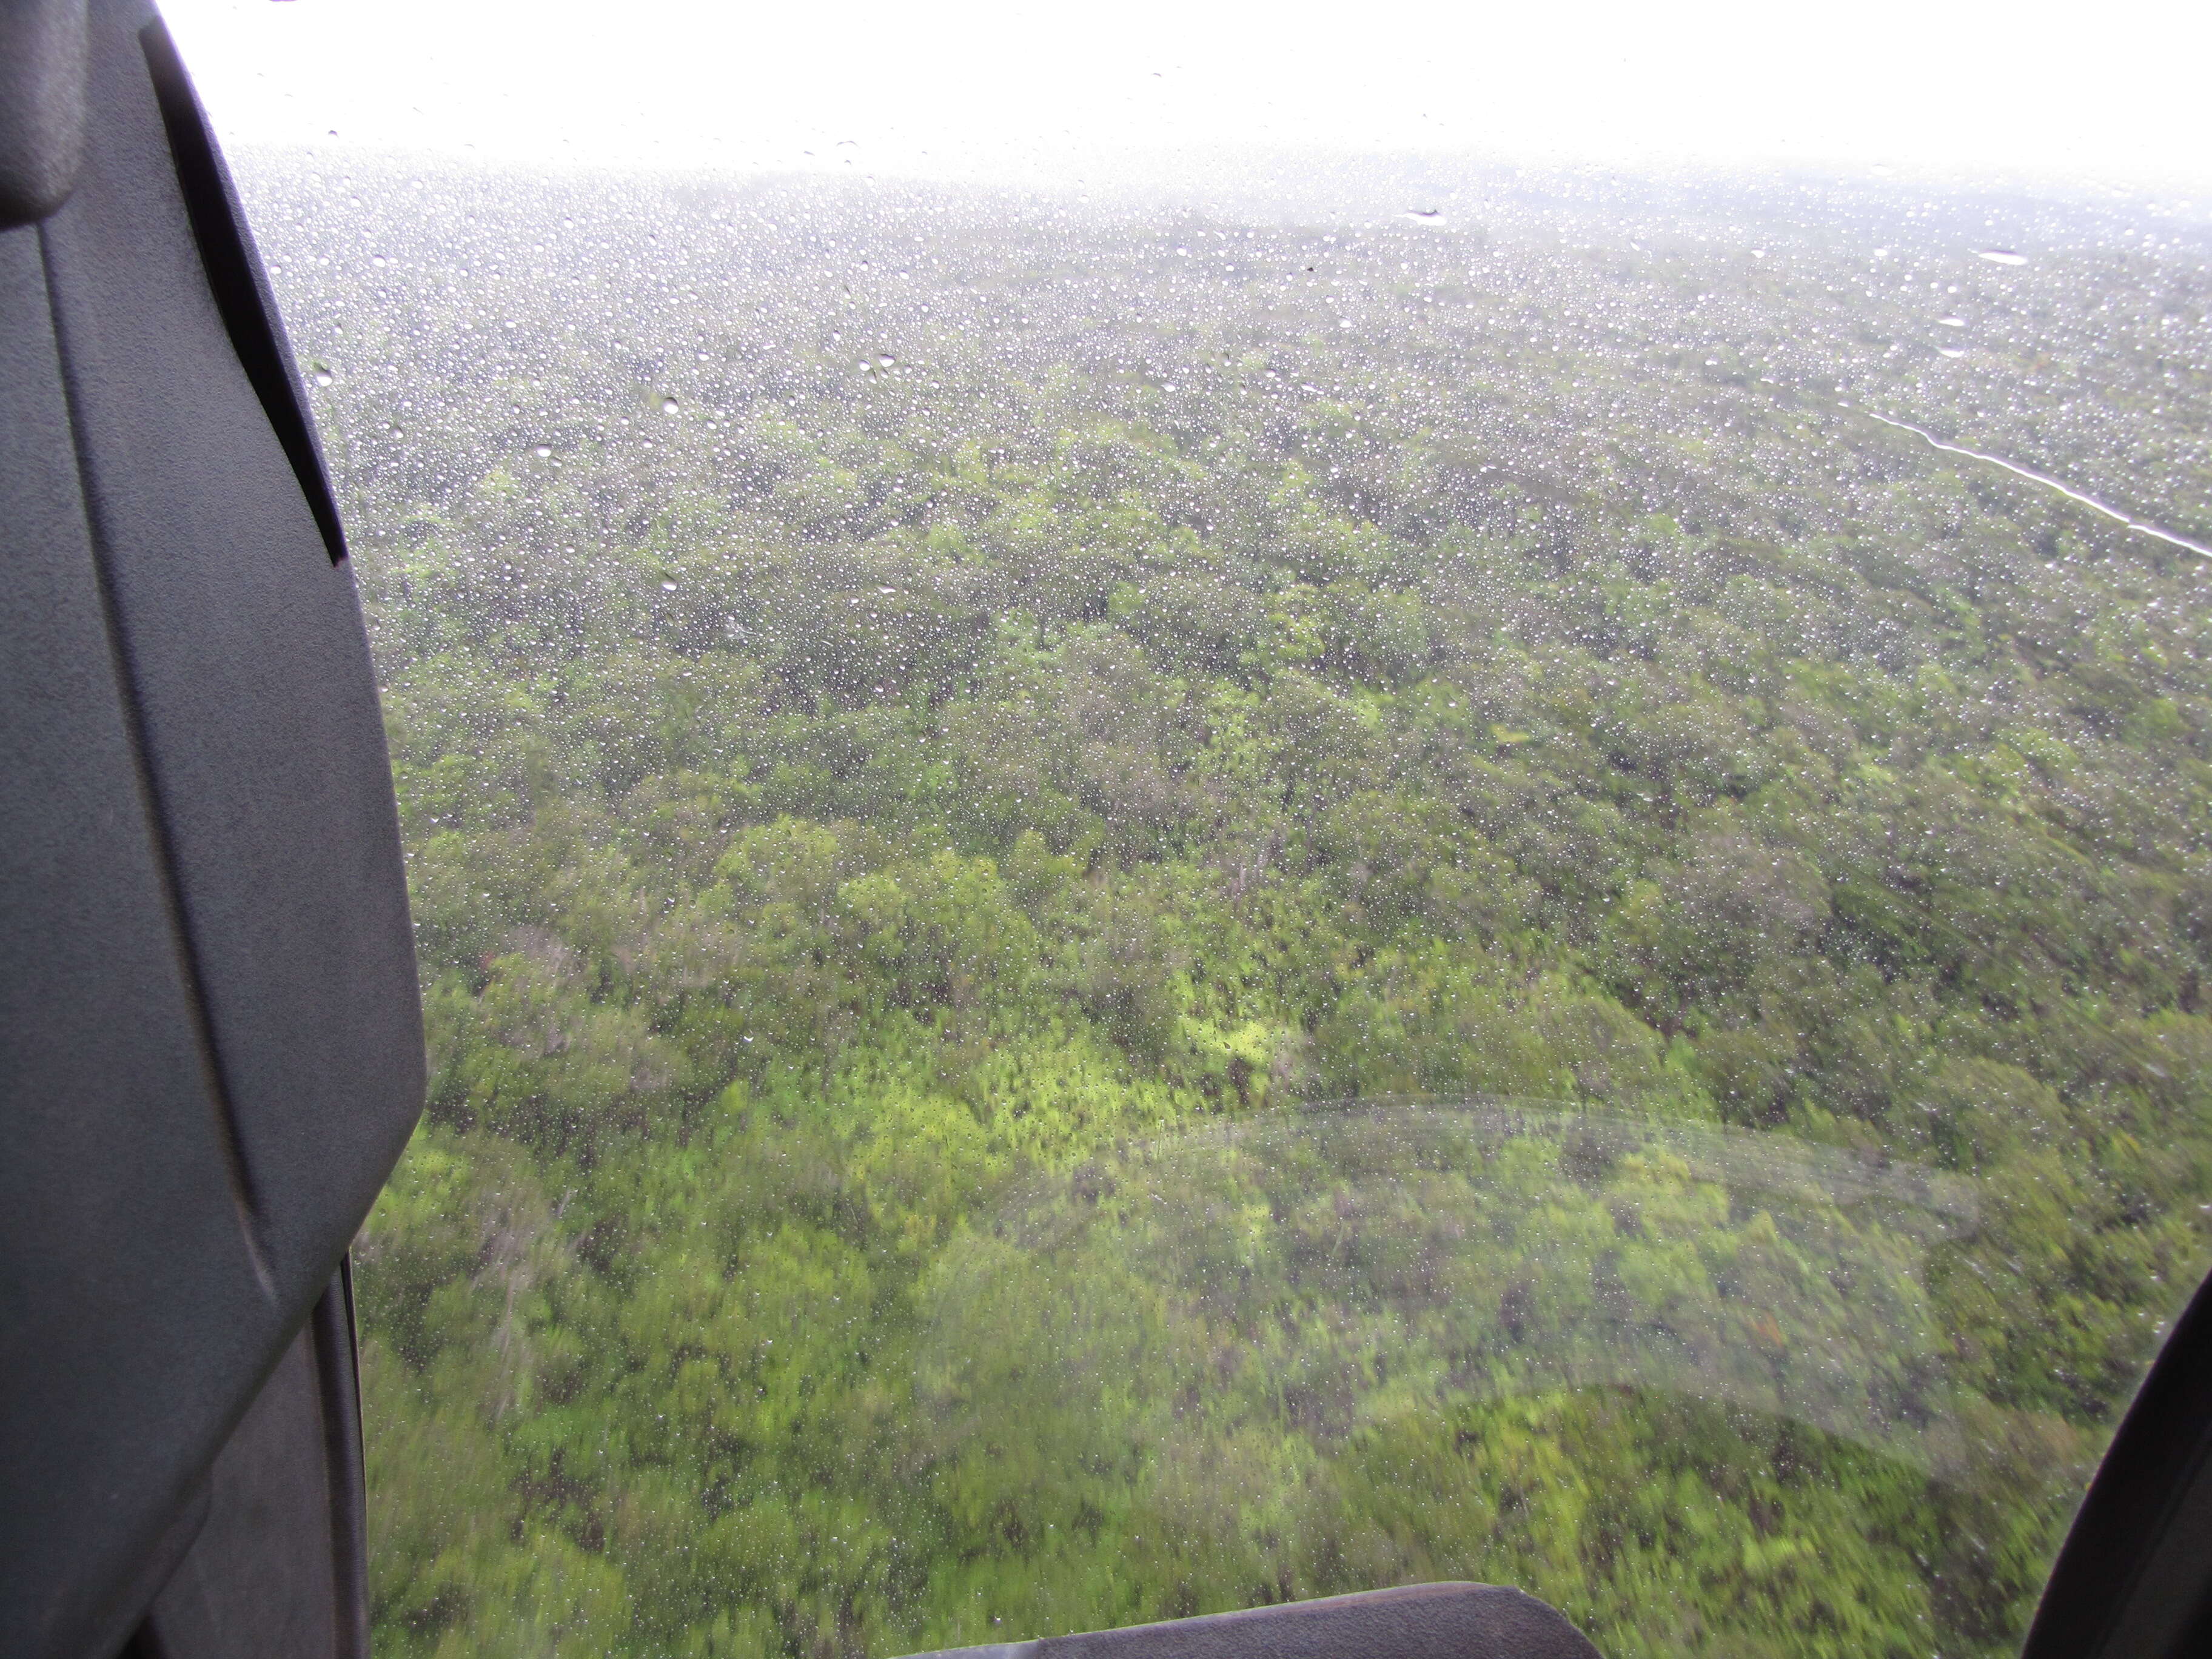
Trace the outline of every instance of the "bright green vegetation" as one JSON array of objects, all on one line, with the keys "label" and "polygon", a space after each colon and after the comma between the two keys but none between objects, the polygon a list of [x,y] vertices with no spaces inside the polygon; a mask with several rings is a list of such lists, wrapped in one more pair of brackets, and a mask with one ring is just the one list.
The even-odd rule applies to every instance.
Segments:
[{"label": "bright green vegetation", "polygon": [[[383,675],[424,971],[434,1075],[427,1121],[359,1243],[378,1642],[384,1654],[891,1654],[1440,1577],[1520,1583],[1580,1620],[1608,1655],[2002,1655],[2016,1643],[2081,1484],[2163,1327],[2206,1265],[2212,1178],[2212,691],[2197,561],[1855,414],[1854,400],[2088,483],[2188,533],[2206,533],[2202,268],[2175,257],[2065,252],[2002,270],[1923,219],[1782,222],[1727,204],[1671,244],[1632,225],[1579,250],[1505,216],[1491,234],[1032,222],[977,207],[641,190],[628,217],[536,188],[406,185],[388,222],[295,230],[317,188],[274,177],[264,221],[279,265],[374,246],[392,265],[315,276],[289,301],[307,356],[332,364],[331,425]],[[1971,360],[1940,358],[1929,305],[1974,323]]]}]

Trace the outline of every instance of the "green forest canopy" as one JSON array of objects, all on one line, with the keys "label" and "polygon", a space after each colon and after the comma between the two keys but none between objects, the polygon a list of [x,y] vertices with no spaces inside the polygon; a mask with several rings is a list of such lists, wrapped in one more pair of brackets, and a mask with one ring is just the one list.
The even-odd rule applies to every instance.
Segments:
[{"label": "green forest canopy", "polygon": [[1502,189],[1486,223],[1451,229],[1141,219],[909,195],[392,175],[352,200],[296,159],[247,171],[295,337],[319,383],[383,683],[425,982],[433,1078],[428,1118],[358,1243],[378,1643],[385,1653],[897,1654],[1439,1577],[1516,1583],[1559,1604],[1610,1655],[2001,1655],[2015,1646],[2072,1504],[2160,1331],[2209,1260],[2212,713],[2202,563],[2021,481],[1863,419],[1862,404],[2074,480],[2191,535],[2212,529],[2202,250],[2026,223],[2024,267],[1980,263],[1966,230],[1901,198],[1550,204]]}]

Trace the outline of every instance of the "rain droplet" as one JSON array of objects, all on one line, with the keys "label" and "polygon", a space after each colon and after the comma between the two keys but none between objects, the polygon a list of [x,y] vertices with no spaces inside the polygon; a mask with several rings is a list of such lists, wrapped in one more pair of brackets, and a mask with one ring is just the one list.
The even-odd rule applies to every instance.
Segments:
[{"label": "rain droplet", "polygon": [[542,459],[550,457],[553,452],[550,446],[541,445],[537,447],[534,453],[538,457]]},{"label": "rain droplet", "polygon": [[660,405],[663,415],[674,416],[679,412],[679,405],[678,400],[672,397],[665,397]]},{"label": "rain droplet", "polygon": [[677,590],[678,584],[672,580],[665,580],[660,584],[664,591],[673,592]]},{"label": "rain droplet", "polygon": [[1963,349],[1954,348],[1938,348],[1940,355],[1947,358],[1963,358],[1966,354]]},{"label": "rain droplet", "polygon": [[1966,325],[1965,319],[1955,317],[1945,317],[1936,319],[1939,325],[1952,328],[1965,328]]},{"label": "rain droplet", "polygon": [[2003,265],[2014,266],[2025,264],[2027,261],[2026,256],[2007,249],[1985,249],[1979,252],[1980,258],[1990,262]]},{"label": "rain droplet", "polygon": [[896,360],[889,355],[878,356],[877,361],[879,366],[885,368],[893,366]]},{"label": "rain droplet", "polygon": [[319,386],[327,386],[333,383],[333,374],[328,369],[319,369],[314,373],[313,379],[315,384]]}]

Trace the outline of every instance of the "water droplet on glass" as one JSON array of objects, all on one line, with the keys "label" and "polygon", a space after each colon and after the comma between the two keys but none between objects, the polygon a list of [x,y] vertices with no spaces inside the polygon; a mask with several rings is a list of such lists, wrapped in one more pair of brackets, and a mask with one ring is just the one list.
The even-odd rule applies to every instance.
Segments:
[{"label": "water droplet on glass", "polygon": [[2010,266],[2022,265],[2027,262],[2026,256],[2007,249],[1985,249],[1980,251],[1979,257],[1992,263]]},{"label": "water droplet on glass", "polygon": [[893,367],[896,360],[890,355],[878,356],[878,365],[884,368]]},{"label": "water droplet on glass", "polygon": [[660,407],[664,415],[673,416],[679,412],[679,404],[674,397],[665,397],[662,401]]},{"label": "water droplet on glass", "polygon": [[314,373],[313,379],[315,384],[319,386],[327,386],[332,384],[334,376],[328,369],[319,369]]},{"label": "water droplet on glass", "polygon": [[672,580],[665,580],[660,584],[664,591],[675,592],[678,584]]},{"label": "water droplet on glass", "polygon": [[1936,319],[1939,325],[1950,328],[1963,328],[1966,326],[1966,319],[1957,317],[1945,317]]},{"label": "water droplet on glass", "polygon": [[1964,357],[1966,354],[1963,349],[1956,348],[1938,348],[1940,355],[1947,358],[1957,359]]},{"label": "water droplet on glass", "polygon": [[537,447],[534,453],[541,459],[551,457],[552,450],[550,446],[541,445]]}]

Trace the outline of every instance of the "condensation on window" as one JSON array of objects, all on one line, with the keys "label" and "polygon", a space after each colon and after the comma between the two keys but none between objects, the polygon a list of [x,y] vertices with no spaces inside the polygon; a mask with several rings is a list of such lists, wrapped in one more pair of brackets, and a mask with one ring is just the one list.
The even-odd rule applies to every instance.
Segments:
[{"label": "condensation on window", "polygon": [[2212,1261],[2212,676],[2204,631],[2212,517],[2212,223],[2191,193],[1875,164],[1583,160],[1270,131],[1199,167],[1171,53],[1130,68],[1130,108],[1176,119],[1175,153],[938,168],[824,128],[763,153],[530,159],[394,123],[392,146],[240,125],[231,153],[331,453],[382,684],[428,1017],[432,1084],[425,1121],[357,1244],[377,1644],[381,1653],[902,1654],[1439,1579],[1514,1584],[1558,1605],[1608,1654],[2004,1654],[2015,1650],[2073,1507],[2160,1336]]}]

